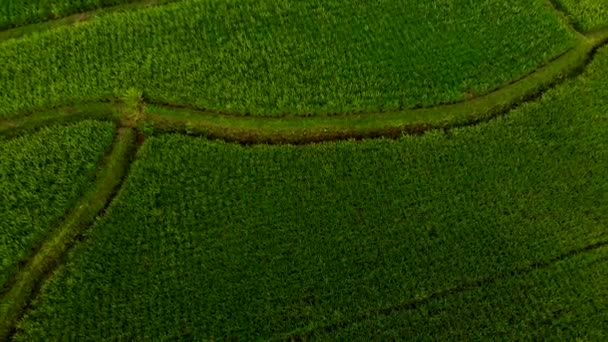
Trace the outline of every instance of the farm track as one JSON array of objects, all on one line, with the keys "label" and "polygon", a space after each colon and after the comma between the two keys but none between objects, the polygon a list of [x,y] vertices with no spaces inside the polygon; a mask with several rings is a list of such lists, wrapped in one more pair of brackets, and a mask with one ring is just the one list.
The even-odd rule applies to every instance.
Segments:
[{"label": "farm track", "polygon": [[39,290],[45,279],[49,277],[56,268],[72,245],[80,238],[82,234],[93,222],[95,218],[103,214],[120,188],[136,150],[136,133],[130,128],[120,128],[109,153],[104,157],[92,187],[87,191],[74,207],[40,244],[38,248],[32,252],[30,257],[8,283],[0,299],[0,341],[9,339],[14,332],[15,325]]},{"label": "farm track", "polygon": [[602,241],[559,255],[547,261],[534,262],[526,267],[508,273],[500,274],[485,278],[470,281],[451,288],[433,293],[423,298],[363,313],[354,318],[315,328],[303,333],[292,333],[276,339],[278,341],[307,341],[317,333],[321,331],[328,332],[333,332],[344,328],[353,324],[377,317],[384,317],[415,310],[434,301],[442,300],[484,287],[489,286],[514,277],[523,276],[546,269],[558,263],[608,246],[608,241]]},{"label": "farm track", "polygon": [[[0,135],[10,137],[51,125],[87,120],[113,121],[120,127],[111,151],[103,160],[92,188],[66,216],[63,221],[41,244],[0,294],[0,340],[9,339],[14,332],[16,322],[26,310],[46,279],[50,277],[70,248],[98,216],[102,216],[124,183],[137,148],[143,141],[143,136],[134,130],[154,129],[154,133],[175,132],[224,140],[244,144],[303,144],[337,140],[382,137],[397,138],[404,134],[421,134],[432,129],[448,129],[480,123],[505,114],[524,103],[538,99],[545,91],[567,79],[578,75],[593,58],[596,51],[608,42],[608,27],[584,34],[580,33],[577,26],[554,0],[547,0],[559,16],[565,20],[580,38],[577,46],[534,72],[484,95],[460,102],[390,113],[354,113],[304,117],[293,116],[275,117],[253,117],[205,111],[184,105],[160,103],[148,98],[144,119],[136,123],[125,123],[118,114],[123,105],[113,100],[79,105],[23,115],[9,119],[0,119]],[[608,241],[602,241],[555,257],[547,261],[535,262],[524,268],[510,272],[467,282],[455,287],[433,293],[424,298],[363,313],[352,319],[314,328],[305,332],[293,332],[277,338],[279,340],[306,340],[319,331],[331,332],[372,317],[392,315],[416,309],[426,304],[504,281],[512,277],[525,275],[544,269],[567,259],[608,246]],[[94,18],[97,14],[139,8],[169,3],[162,0],[148,0],[76,14],[56,20],[0,31],[0,41],[19,37],[33,31],[51,29],[59,25],[71,24]]]}]

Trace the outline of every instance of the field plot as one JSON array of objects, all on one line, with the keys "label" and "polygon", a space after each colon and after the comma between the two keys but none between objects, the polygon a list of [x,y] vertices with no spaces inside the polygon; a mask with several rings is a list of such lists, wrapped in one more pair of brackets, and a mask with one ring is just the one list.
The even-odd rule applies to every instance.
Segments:
[{"label": "field plot", "polygon": [[583,30],[588,31],[608,26],[608,0],[556,0],[571,16],[578,26]]},{"label": "field plot", "polygon": [[140,88],[148,99],[237,114],[269,115],[388,111],[461,100],[486,92],[526,74],[572,47],[575,42],[574,35],[554,14],[544,0],[436,1],[382,1],[324,0],[306,1],[284,0],[195,0],[131,12],[110,14],[92,21],[4,42],[0,49],[0,89],[0,118],[29,109],[68,104],[113,96],[130,87]]},{"label": "field plot", "polygon": [[[20,326],[16,340],[133,338],[244,339],[297,336],[322,327],[431,296],[471,281],[487,282],[504,277],[507,281],[463,296],[430,304],[473,319],[493,307],[517,310],[517,299],[528,306],[519,332],[507,312],[487,313],[480,336],[503,332],[528,336],[562,337],[562,322],[577,322],[577,314],[593,315],[586,323],[595,323],[604,303],[600,286],[592,277],[605,274],[606,263],[585,264],[591,257],[582,256],[581,274],[589,280],[579,298],[567,275],[577,264],[570,252],[608,239],[608,199],[606,134],[608,126],[608,49],[603,48],[583,75],[547,93],[540,102],[526,105],[503,118],[476,126],[397,140],[376,140],[304,146],[240,146],[174,135],[151,138],[144,144],[127,182],[103,221],[93,227],[87,239],[74,250],[67,263],[48,284]],[[564,257],[575,266],[547,268],[547,279],[517,278],[544,263],[551,265]],[[565,336],[601,337],[601,325],[571,325]],[[455,327],[438,332],[456,338],[480,322],[464,319],[446,322]],[[536,306],[516,296],[532,284],[540,286],[528,294],[557,301]],[[419,329],[433,326],[437,320],[413,320]],[[578,299],[591,300],[570,311]],[[555,290],[552,284],[560,279],[565,283]],[[508,294],[513,297],[501,302],[501,295]]]},{"label": "field plot", "polygon": [[98,162],[113,139],[114,127],[110,124],[91,122],[84,122],[72,126],[49,128],[33,134],[7,141],[0,141],[0,290],[4,286],[18,263],[26,257],[33,246],[41,239],[75,202],[78,196],[83,192],[85,185],[92,177]]}]

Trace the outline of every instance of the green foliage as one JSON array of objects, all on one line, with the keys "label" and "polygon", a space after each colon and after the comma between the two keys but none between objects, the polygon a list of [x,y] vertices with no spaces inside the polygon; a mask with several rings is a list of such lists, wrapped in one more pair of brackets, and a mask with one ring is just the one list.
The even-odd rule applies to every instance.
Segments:
[{"label": "green foliage", "polygon": [[92,122],[83,122],[72,126],[48,128],[37,133],[0,143],[0,288],[15,270],[17,263],[25,258],[31,249],[66,212],[84,190],[105,150],[112,141],[114,130],[111,124]]},{"label": "green foliage", "polygon": [[[149,339],[201,340],[269,338],[300,332],[415,300],[478,279],[507,278],[506,283],[446,300],[430,301],[432,306],[454,314],[439,317],[447,326],[423,318],[410,321],[416,331],[457,340],[461,333],[474,337],[476,326],[485,329],[477,335],[488,337],[501,332],[558,339],[568,326],[567,336],[595,338],[605,332],[605,324],[577,324],[582,319],[598,323],[596,303],[605,305],[605,292],[596,291],[602,284],[593,279],[596,269],[604,279],[606,262],[581,268],[580,274],[591,281],[580,285],[568,276],[577,264],[555,274],[548,271],[546,281],[536,277],[508,278],[518,270],[529,269],[605,239],[608,222],[608,150],[606,146],[608,112],[608,49],[602,49],[583,76],[547,93],[540,102],[526,105],[502,118],[478,126],[394,140],[375,140],[301,146],[241,146],[173,135],[150,138],[142,148],[125,185],[103,221],[93,227],[87,239],[75,249],[65,266],[50,282],[21,325],[17,340],[57,340]],[[383,327],[371,325],[362,332],[370,334]],[[530,303],[517,295],[526,291],[532,295]],[[559,324],[552,325],[551,314],[559,315]],[[575,306],[579,298],[594,300]],[[408,326],[408,317],[396,323]],[[412,314],[433,319],[424,312]]]},{"label": "green foliage", "polygon": [[10,337],[15,324],[35,293],[36,287],[44,277],[44,275],[52,271],[74,241],[90,225],[110,201],[114,192],[121,183],[123,178],[126,174],[128,163],[134,152],[136,134],[132,129],[120,128],[113,145],[96,174],[95,180],[89,185],[84,193],[70,211],[52,231],[47,234],[37,250],[27,261],[20,265],[19,270],[11,280],[6,292],[2,294],[0,310],[0,340],[5,340]]},{"label": "green foliage", "polygon": [[576,22],[581,29],[588,31],[608,26],[608,0],[557,0],[559,4],[563,7]]},{"label": "green foliage", "polygon": [[91,10],[107,6],[117,5],[127,3],[136,2],[139,0],[30,0],[26,1],[22,0],[2,0],[0,7],[0,30],[6,28],[40,22],[46,20],[59,18],[71,14]]},{"label": "green foliage", "polygon": [[396,311],[389,315],[378,315],[349,324],[345,328],[330,332],[319,330],[310,340],[341,341],[391,341],[395,340],[436,341],[537,341],[546,340],[569,341],[606,341],[608,337],[608,310],[608,289],[605,284],[608,277],[608,250],[603,249],[562,261],[545,269],[541,269],[529,274],[519,275],[455,296],[423,305],[415,310]]},{"label": "green foliage", "polygon": [[154,126],[146,122],[145,121],[143,125],[141,128],[141,132],[146,136],[152,136],[154,133]]},{"label": "green foliage", "polygon": [[151,99],[163,102],[194,105],[199,108],[244,114],[267,115],[376,111],[388,111],[460,100],[485,92],[528,73],[574,45],[574,35],[566,29],[542,0],[435,1],[273,0],[192,0],[138,11],[109,14],[92,21],[4,42],[0,51],[0,118],[12,115],[27,109],[75,103],[112,96],[115,88],[139,87]]},{"label": "green foliage", "polygon": [[119,93],[119,98],[121,99],[123,107],[123,113],[124,123],[131,127],[135,127],[143,120],[144,116],[144,108],[143,95],[142,91],[135,88],[129,88]]},{"label": "green foliage", "polygon": [[125,106],[125,112],[129,113],[132,112],[136,112],[140,111],[140,108],[142,104],[143,98],[142,99],[143,94],[142,91],[135,88],[129,88],[119,93],[119,96]]}]

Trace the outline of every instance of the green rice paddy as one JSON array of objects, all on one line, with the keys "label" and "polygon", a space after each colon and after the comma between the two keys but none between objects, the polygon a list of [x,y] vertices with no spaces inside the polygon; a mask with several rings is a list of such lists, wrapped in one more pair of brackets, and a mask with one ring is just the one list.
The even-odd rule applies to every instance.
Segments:
[{"label": "green rice paddy", "polygon": [[604,285],[608,267],[608,25],[601,1],[490,0],[376,1],[332,0],[199,0],[165,1],[83,0],[10,2],[0,5],[0,152],[0,341],[210,340],[329,341],[408,340],[605,340],[608,335],[608,291]]},{"label": "green rice paddy", "polygon": [[[548,93],[539,103],[528,105],[499,120],[474,127],[399,139],[334,143],[301,147],[279,146],[246,147],[172,135],[151,138],[144,144],[125,186],[106,217],[75,250],[63,268],[48,285],[35,308],[22,325],[23,337],[39,336],[50,341],[66,335],[77,340],[98,340],[112,337],[107,333],[120,330],[122,339],[152,339],[157,336],[170,339],[248,339],[294,336],[338,322],[354,320],[361,315],[422,299],[469,282],[518,273],[608,238],[605,228],[608,221],[606,128],[608,115],[608,50],[603,49],[583,76]],[[602,326],[584,325],[573,333],[589,336],[603,332]],[[502,313],[487,319],[489,333],[504,323]],[[478,321],[460,321],[458,313],[452,317],[463,326],[457,333],[468,332]],[[475,312],[466,302],[455,300],[455,311]],[[548,336],[559,337],[558,330],[544,329]],[[540,334],[532,324],[526,334]],[[434,331],[420,321],[421,331]],[[447,339],[458,337],[445,330]]]},{"label": "green rice paddy", "polygon": [[588,31],[608,26],[608,0],[556,0],[561,6],[569,12],[572,19],[576,24],[584,30]]},{"label": "green rice paddy", "polygon": [[187,104],[202,109],[246,115],[268,115],[390,111],[462,100],[487,92],[525,75],[574,46],[574,35],[552,12],[543,0],[485,1],[382,1],[364,2],[348,0],[299,1],[287,0],[190,0],[164,6],[108,15],[90,21],[8,41],[0,45],[0,89],[0,117],[10,116],[28,109],[72,104],[115,96],[130,88],[137,88],[150,100],[173,104]]}]

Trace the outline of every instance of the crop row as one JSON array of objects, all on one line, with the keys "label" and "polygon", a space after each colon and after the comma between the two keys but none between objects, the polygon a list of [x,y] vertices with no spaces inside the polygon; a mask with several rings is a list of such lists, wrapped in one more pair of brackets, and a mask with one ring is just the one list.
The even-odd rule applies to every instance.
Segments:
[{"label": "crop row", "polygon": [[244,114],[267,115],[375,111],[388,111],[460,100],[488,91],[530,72],[573,46],[575,38],[542,0],[484,1],[381,1],[365,2],[349,0],[280,1],[270,0],[193,0],[130,12],[109,14],[88,22],[4,42],[0,46],[0,118],[29,109],[52,106],[108,97],[133,87],[142,91],[146,97],[162,102],[194,105],[199,108]]},{"label": "crop row", "polygon": [[[75,249],[64,268],[53,278],[20,327],[17,340],[66,338],[78,340],[129,339],[251,339],[302,333],[408,302],[428,299],[432,294],[477,280],[500,278],[547,263],[606,239],[608,200],[606,133],[608,129],[608,49],[604,48],[582,76],[547,93],[540,102],[526,105],[504,117],[478,126],[393,140],[351,141],[302,146],[241,146],[169,134],[147,140],[134,163],[130,177],[105,218],[92,228],[87,239]],[[490,296],[471,295],[471,302],[457,299],[449,312],[475,317],[475,306],[483,308],[485,332],[517,331],[522,326],[487,305],[515,309],[524,281],[505,291],[488,289]],[[575,322],[580,311],[570,311],[578,293],[565,284],[563,311],[564,321]],[[474,331],[476,320],[459,320],[456,315],[442,334]],[[560,337],[560,326],[525,325],[531,334]],[[535,312],[526,313],[526,323],[561,307],[525,305]],[[571,335],[592,336],[594,326],[572,324]],[[593,305],[580,305],[590,323],[598,317]],[[417,332],[437,322],[417,320]],[[548,279],[547,291],[554,291],[549,282],[568,279],[567,275]],[[593,288],[585,288],[585,298],[594,295]]]},{"label": "crop row", "polygon": [[108,123],[85,122],[67,127],[57,127],[44,129],[40,132],[0,143],[0,289],[4,286],[17,265],[48,232],[49,228],[56,223],[75,202],[92,176],[98,162],[112,141],[114,130],[113,125]]}]

